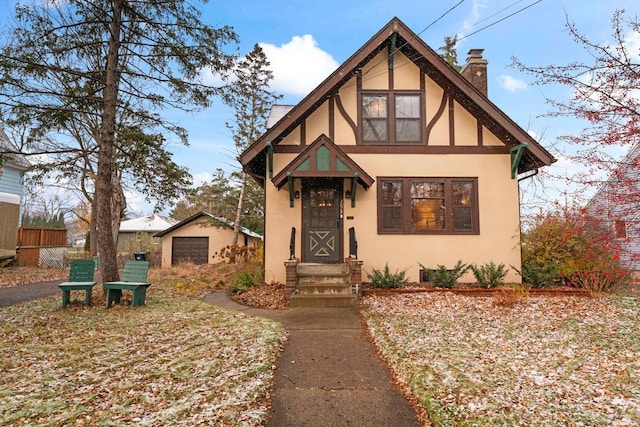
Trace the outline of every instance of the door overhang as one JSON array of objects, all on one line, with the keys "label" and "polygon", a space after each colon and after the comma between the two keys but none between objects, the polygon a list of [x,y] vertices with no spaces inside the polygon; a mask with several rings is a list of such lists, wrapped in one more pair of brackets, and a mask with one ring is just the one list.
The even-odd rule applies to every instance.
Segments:
[{"label": "door overhang", "polygon": [[288,184],[291,203],[294,199],[293,184],[293,178],[352,178],[352,184],[350,189],[351,201],[352,206],[355,207],[356,184],[359,183],[366,190],[374,183],[374,179],[352,159],[337,146],[327,136],[323,134],[307,147],[272,179],[273,184],[279,189]]}]

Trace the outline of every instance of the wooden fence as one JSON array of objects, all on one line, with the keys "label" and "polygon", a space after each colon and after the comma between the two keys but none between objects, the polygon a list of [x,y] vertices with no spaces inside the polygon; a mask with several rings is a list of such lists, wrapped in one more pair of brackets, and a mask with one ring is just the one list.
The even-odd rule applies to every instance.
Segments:
[{"label": "wooden fence", "polygon": [[17,254],[16,254],[18,266],[47,267],[63,267],[65,249],[67,245],[67,229],[61,229],[40,228],[32,227],[21,227],[18,231]]}]

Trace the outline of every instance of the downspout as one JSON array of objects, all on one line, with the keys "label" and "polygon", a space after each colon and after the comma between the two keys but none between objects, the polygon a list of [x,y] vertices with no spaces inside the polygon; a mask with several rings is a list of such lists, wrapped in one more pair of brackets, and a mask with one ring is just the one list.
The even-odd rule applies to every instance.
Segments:
[{"label": "downspout", "polygon": [[267,141],[266,144],[267,155],[268,161],[268,167],[269,179],[273,179],[273,147],[271,141]]}]

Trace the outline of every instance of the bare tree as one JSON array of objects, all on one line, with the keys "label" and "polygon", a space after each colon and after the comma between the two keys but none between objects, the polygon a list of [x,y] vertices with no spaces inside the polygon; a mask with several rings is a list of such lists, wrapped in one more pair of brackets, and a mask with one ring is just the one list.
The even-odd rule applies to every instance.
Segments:
[{"label": "bare tree", "polygon": [[637,184],[640,176],[640,162],[620,154],[637,146],[640,142],[640,51],[631,39],[640,36],[640,24],[637,17],[628,17],[622,9],[614,13],[612,20],[612,43],[604,44],[590,40],[567,18],[567,28],[575,43],[586,52],[590,62],[574,61],[560,65],[533,66],[525,64],[518,60],[513,61],[516,67],[534,76],[536,85],[562,85],[572,90],[569,98],[547,98],[552,110],[547,116],[577,118],[586,124],[580,133],[560,136],[560,141],[566,143],[569,148],[562,154],[583,167],[583,172],[564,178],[566,182],[573,182],[583,188],[600,187],[605,179],[614,179],[618,190],[610,194],[613,202],[625,200],[636,209],[640,201],[640,189]]}]

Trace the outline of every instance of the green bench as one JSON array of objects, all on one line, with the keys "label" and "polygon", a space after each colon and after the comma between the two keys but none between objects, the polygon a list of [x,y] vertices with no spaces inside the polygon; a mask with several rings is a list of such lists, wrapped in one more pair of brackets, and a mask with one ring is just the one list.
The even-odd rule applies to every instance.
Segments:
[{"label": "green bench", "polygon": [[68,281],[60,284],[58,286],[62,291],[62,307],[66,308],[70,300],[70,291],[85,291],[85,305],[90,307],[91,303],[92,291],[93,287],[96,283],[94,279],[95,262],[92,260],[72,260],[71,263],[69,277]]},{"label": "green bench", "polygon": [[146,291],[151,284],[147,282],[148,265],[148,261],[126,261],[124,268],[121,281],[113,282],[105,282],[103,285],[107,293],[107,308],[111,307],[112,303],[119,303],[121,295],[123,290],[132,290],[132,301],[131,306],[145,305]]}]

